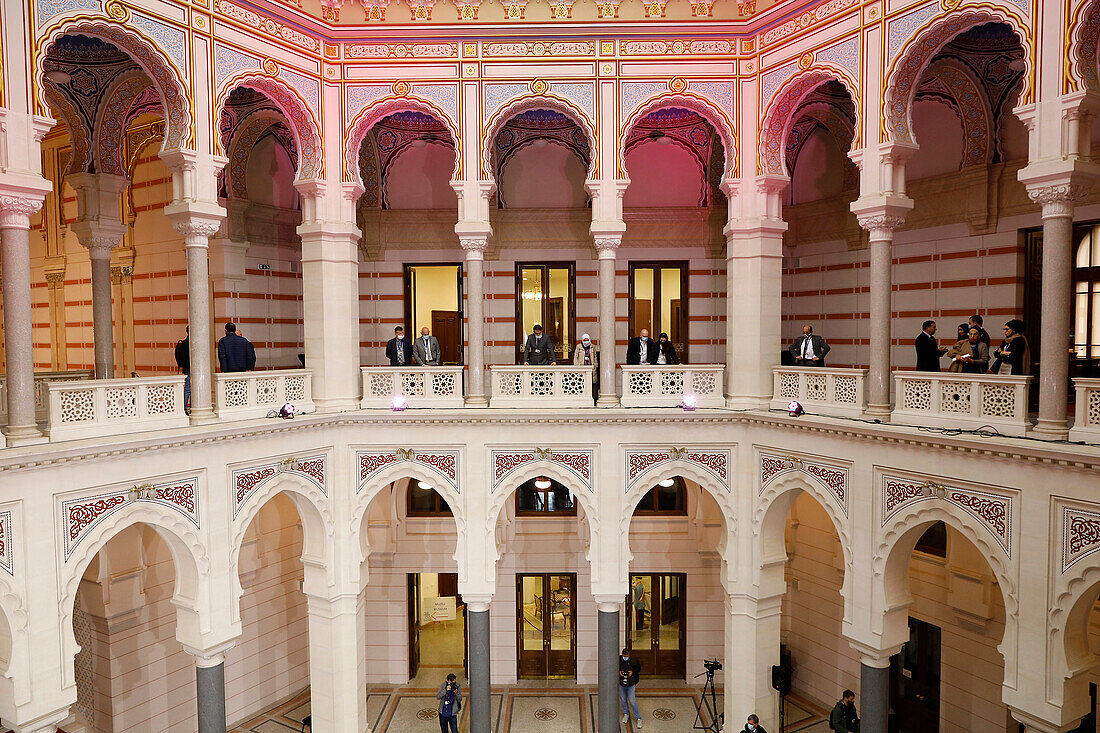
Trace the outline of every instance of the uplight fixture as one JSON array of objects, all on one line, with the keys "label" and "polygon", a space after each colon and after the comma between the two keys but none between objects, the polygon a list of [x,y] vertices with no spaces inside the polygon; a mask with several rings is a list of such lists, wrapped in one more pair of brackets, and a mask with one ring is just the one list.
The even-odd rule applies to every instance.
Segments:
[{"label": "uplight fixture", "polygon": [[667,478],[658,482],[659,487],[669,488],[675,485],[675,478]]},{"label": "uplight fixture", "polygon": [[797,401],[792,401],[787,405],[788,412],[791,417],[799,417],[803,415],[805,411],[802,405]]},{"label": "uplight fixture", "polygon": [[551,482],[548,478],[540,477],[535,480],[534,484],[536,488],[541,489],[547,489],[551,487]]},{"label": "uplight fixture", "polygon": [[697,402],[695,395],[685,395],[680,406],[686,411],[695,411]]},{"label": "uplight fixture", "polygon": [[402,395],[398,395],[393,398],[391,403],[393,411],[401,411],[405,410],[408,406],[406,398]]}]

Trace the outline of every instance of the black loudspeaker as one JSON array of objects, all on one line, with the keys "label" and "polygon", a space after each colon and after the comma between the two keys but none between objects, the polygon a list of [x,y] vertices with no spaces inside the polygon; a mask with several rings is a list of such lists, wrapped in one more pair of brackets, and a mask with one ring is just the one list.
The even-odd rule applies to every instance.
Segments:
[{"label": "black loudspeaker", "polygon": [[790,652],[785,646],[782,645],[780,655],[780,664],[772,666],[772,686],[781,696],[785,696],[791,691],[793,669]]}]

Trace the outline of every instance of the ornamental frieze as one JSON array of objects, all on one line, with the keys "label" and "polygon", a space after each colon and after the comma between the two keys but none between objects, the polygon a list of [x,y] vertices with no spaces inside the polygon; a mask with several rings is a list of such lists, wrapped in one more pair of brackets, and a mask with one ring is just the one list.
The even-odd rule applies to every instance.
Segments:
[{"label": "ornamental frieze", "polygon": [[559,450],[547,448],[535,448],[528,450],[493,450],[490,457],[492,474],[491,491],[495,491],[512,472],[530,463],[538,461],[547,461],[574,475],[582,485],[591,492],[593,490],[594,452],[590,450]]},{"label": "ornamental frieze", "polygon": [[399,448],[394,450],[355,451],[355,463],[358,472],[357,481],[357,492],[362,490],[371,477],[390,466],[402,463],[409,463],[424,467],[439,475],[457,493],[461,493],[459,482],[460,468],[460,452],[456,450],[420,450]]},{"label": "ornamental frieze", "polygon": [[1014,502],[1012,497],[968,487],[949,486],[934,480],[883,474],[881,478],[881,526],[885,526],[889,519],[907,507],[920,502],[939,501],[957,507],[975,518],[994,538],[1008,556],[1012,556],[1011,540]]},{"label": "ornamental frieze", "polygon": [[847,466],[827,463],[813,457],[798,455],[785,455],[773,453],[761,452],[759,456],[759,494],[763,494],[768,485],[781,475],[793,472],[799,472],[812,477],[825,487],[838,504],[845,516],[848,516],[849,492],[849,470]]},{"label": "ornamental frieze", "polygon": [[263,464],[234,469],[231,478],[234,501],[234,518],[236,518],[240,508],[255,491],[267,481],[275,476],[285,473],[293,474],[305,479],[317,487],[323,494],[327,495],[326,481],[327,459],[324,453],[303,458],[290,457],[280,460],[274,460]]},{"label": "ornamental frieze", "polygon": [[[70,499],[60,503],[61,525],[64,531],[64,554],[66,561],[88,531],[105,518],[127,505],[136,502],[152,503],[168,507],[180,513],[198,527],[199,519],[196,477],[148,484],[121,487],[95,495]],[[9,513],[2,532],[5,548],[0,554],[0,566],[4,559],[4,553],[9,554],[6,559],[10,562],[10,544],[11,526]],[[4,520],[4,513],[0,513],[0,521]]]},{"label": "ornamental frieze", "polygon": [[626,454],[626,492],[630,491],[641,476],[652,468],[675,460],[688,462],[711,476],[728,491],[731,491],[730,475],[732,460],[732,451],[728,449],[698,448],[688,447],[682,448],[672,447],[667,449],[627,449]]},{"label": "ornamental frieze", "polygon": [[14,576],[14,547],[15,539],[12,513],[9,511],[0,512],[0,567],[10,575]]},{"label": "ornamental frieze", "polygon": [[1082,559],[1100,551],[1100,511],[1092,511],[1070,506],[1062,506],[1062,564],[1061,569],[1063,573]]}]

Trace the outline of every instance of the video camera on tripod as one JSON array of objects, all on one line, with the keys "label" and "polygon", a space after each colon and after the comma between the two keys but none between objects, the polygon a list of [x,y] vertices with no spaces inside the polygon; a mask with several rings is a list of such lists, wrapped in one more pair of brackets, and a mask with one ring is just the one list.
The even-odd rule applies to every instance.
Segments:
[{"label": "video camera on tripod", "polygon": [[692,729],[716,733],[720,733],[724,720],[724,713],[718,711],[714,681],[714,673],[722,669],[722,664],[718,659],[709,660],[703,659],[704,671],[694,677],[707,675],[702,693],[697,703],[697,716]]}]

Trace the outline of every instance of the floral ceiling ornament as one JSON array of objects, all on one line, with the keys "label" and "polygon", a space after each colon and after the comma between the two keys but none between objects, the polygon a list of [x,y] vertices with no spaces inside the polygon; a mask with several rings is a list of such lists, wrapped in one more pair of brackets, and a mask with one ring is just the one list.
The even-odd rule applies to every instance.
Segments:
[{"label": "floral ceiling ornament", "polygon": [[544,94],[549,90],[549,85],[544,79],[536,79],[531,82],[530,87],[532,93],[540,95]]},{"label": "floral ceiling ornament", "polygon": [[683,92],[687,87],[687,81],[682,77],[675,77],[669,81],[669,87],[670,91],[677,93]]},{"label": "floral ceiling ornament", "polygon": [[264,73],[270,76],[276,76],[279,71],[279,66],[276,61],[270,58],[266,58],[263,63],[262,66]]},{"label": "floral ceiling ornament", "polygon": [[127,22],[129,18],[129,10],[120,2],[113,0],[106,5],[105,10],[108,16],[121,22]]},{"label": "floral ceiling ornament", "polygon": [[392,88],[393,92],[396,96],[405,97],[410,93],[411,87],[409,83],[405,81],[397,81]]}]

